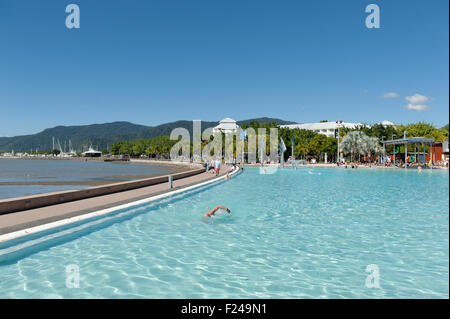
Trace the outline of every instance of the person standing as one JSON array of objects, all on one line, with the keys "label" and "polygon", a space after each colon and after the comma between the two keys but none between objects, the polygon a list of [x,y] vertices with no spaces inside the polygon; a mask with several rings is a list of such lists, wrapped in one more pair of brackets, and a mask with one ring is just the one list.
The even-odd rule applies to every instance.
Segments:
[{"label": "person standing", "polygon": [[219,159],[216,159],[215,163],[213,164],[215,164],[215,168],[216,176],[218,176],[220,171],[220,164],[221,164]]},{"label": "person standing", "polygon": [[210,170],[214,170],[213,171],[214,174],[215,164],[215,160],[213,159],[211,159],[209,167]]}]

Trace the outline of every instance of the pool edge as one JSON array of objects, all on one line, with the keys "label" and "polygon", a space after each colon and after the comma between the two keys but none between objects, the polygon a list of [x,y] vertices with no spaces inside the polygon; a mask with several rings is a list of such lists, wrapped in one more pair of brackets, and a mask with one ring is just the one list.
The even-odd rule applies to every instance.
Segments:
[{"label": "pool edge", "polygon": [[[164,198],[185,192],[227,179],[227,175],[224,175],[179,189],[152,196],[146,198],[115,206],[67,218],[56,221],[43,224],[0,235],[0,243],[3,243],[29,235],[34,234],[59,227],[101,216],[103,216],[121,209],[124,209],[155,201]],[[230,176],[237,174],[240,170],[239,166],[230,173]]]}]

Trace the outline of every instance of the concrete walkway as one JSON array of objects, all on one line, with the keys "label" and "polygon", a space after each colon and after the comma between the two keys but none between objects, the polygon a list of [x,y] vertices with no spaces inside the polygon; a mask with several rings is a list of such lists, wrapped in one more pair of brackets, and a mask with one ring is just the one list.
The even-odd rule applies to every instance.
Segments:
[{"label": "concrete walkway", "polygon": [[[203,173],[173,181],[173,188],[169,190],[168,182],[158,184],[122,192],[95,197],[49,206],[1,215],[0,216],[0,235],[9,233],[76,216],[124,204],[153,196],[188,187],[209,180],[213,179],[217,176],[210,171],[209,173]],[[231,168],[224,165],[219,176],[225,175]]]}]

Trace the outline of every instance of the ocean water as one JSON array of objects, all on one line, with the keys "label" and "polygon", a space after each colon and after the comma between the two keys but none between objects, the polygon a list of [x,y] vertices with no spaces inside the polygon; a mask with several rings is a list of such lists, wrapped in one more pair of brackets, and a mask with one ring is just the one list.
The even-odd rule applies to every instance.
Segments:
[{"label": "ocean water", "polygon": [[[307,168],[278,170],[273,174],[261,174],[257,168],[246,168],[244,172],[228,181],[177,197],[126,209],[91,224],[83,224],[76,231],[0,258],[0,298],[449,298],[449,171],[384,170],[372,169]],[[221,213],[205,222],[201,215],[218,204],[231,208],[231,214]]]},{"label": "ocean water", "polygon": [[109,181],[130,180],[135,176],[159,174],[169,174],[174,172],[170,167],[153,165],[140,165],[125,163],[117,163],[90,161],[58,160],[20,159],[0,159],[0,182],[19,182],[36,183],[49,181],[58,182],[66,182],[70,181],[81,182],[86,182],[86,185],[0,185],[0,199],[7,198],[72,189],[82,189],[90,186],[88,182],[101,181]]}]

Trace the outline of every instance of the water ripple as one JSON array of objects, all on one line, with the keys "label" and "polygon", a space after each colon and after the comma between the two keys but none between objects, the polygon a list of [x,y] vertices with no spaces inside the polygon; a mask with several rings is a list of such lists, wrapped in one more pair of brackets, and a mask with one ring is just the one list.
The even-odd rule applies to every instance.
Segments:
[{"label": "water ripple", "polygon": [[[155,204],[147,204],[103,225],[96,225],[92,231],[73,235],[42,248],[37,247],[24,257],[9,263],[0,264],[0,297],[11,298],[449,298],[449,254],[449,191],[448,172],[435,171],[431,174],[425,173],[371,170],[316,169],[280,170],[275,174],[259,175],[257,169],[248,169],[239,177],[205,190]],[[233,213],[220,215],[207,224],[202,221],[202,215],[208,206],[213,207],[220,204],[230,208]],[[66,288],[66,265],[76,264],[80,271],[80,288]],[[380,288],[366,288],[365,283],[368,274],[366,267],[371,264],[378,265],[380,272]]]}]

